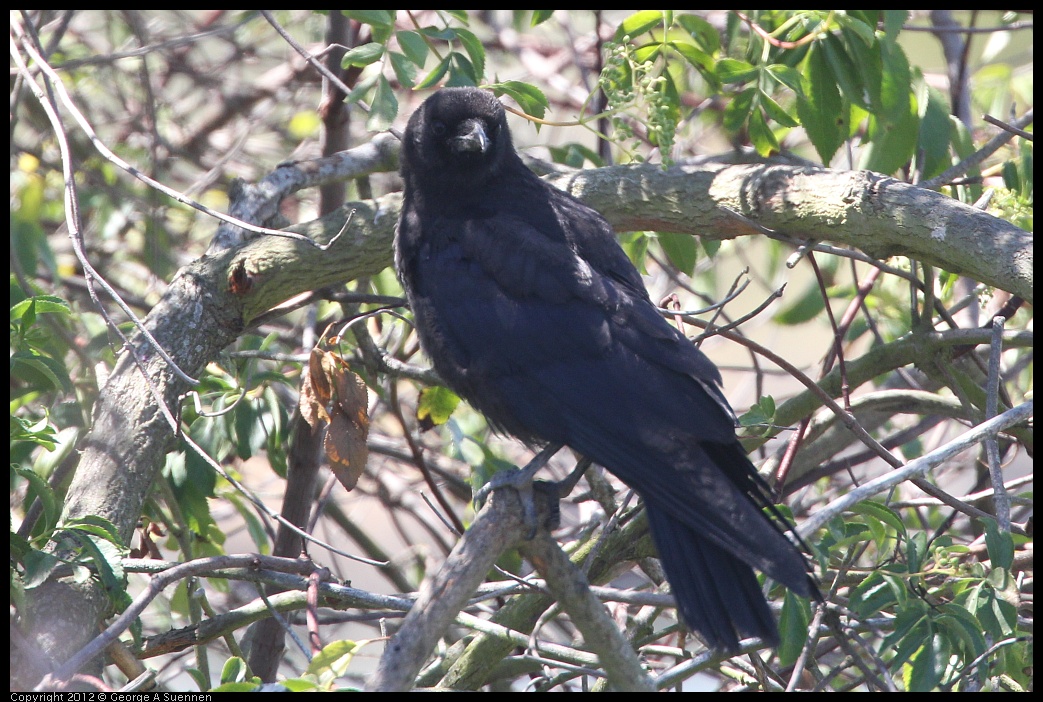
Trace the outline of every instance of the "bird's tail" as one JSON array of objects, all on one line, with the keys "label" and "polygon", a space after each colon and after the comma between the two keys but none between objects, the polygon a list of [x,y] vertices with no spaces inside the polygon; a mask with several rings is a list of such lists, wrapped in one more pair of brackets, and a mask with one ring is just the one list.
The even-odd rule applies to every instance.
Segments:
[{"label": "bird's tail", "polygon": [[740,638],[757,637],[772,645],[777,645],[779,637],[774,618],[762,593],[753,569],[748,565],[660,508],[646,503],[651,532],[683,619],[688,626],[699,634],[710,647],[727,652],[738,652]]}]

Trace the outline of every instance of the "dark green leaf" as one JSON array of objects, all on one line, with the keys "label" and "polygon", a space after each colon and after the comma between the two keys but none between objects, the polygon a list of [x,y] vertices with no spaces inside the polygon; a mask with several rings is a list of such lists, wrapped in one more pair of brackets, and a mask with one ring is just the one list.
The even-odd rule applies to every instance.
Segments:
[{"label": "dark green leaf", "polygon": [[849,601],[850,608],[863,618],[874,616],[883,610],[893,605],[898,601],[894,583],[889,578],[885,578],[879,571],[874,571],[852,589]]},{"label": "dark green leaf", "polygon": [[904,119],[893,122],[887,122],[875,115],[870,116],[867,132],[867,143],[860,158],[859,167],[889,175],[903,168],[914,155],[919,131],[919,120],[915,111],[915,106],[911,106],[911,110]]},{"label": "dark green leaf", "polygon": [[905,687],[908,692],[929,692],[935,690],[941,680],[949,660],[950,649],[945,638],[936,634],[927,638],[921,648],[910,658],[909,665],[905,671]]},{"label": "dark green leaf", "polygon": [[950,632],[950,638],[961,642],[966,650],[965,653],[966,657],[971,658],[981,655],[987,648],[982,626],[964,606],[948,603],[943,603],[938,607],[944,614],[935,620],[937,628]]},{"label": "dark green leaf", "polygon": [[657,236],[660,244],[670,261],[678,271],[688,275],[693,273],[698,256],[697,242],[692,235],[669,232],[659,232]]},{"label": "dark green leaf", "polygon": [[917,157],[923,157],[919,168],[921,180],[930,179],[944,171],[951,163],[950,148],[949,107],[947,99],[936,89],[925,85],[921,93],[920,103],[922,112],[916,150]]},{"label": "dark green leaf", "polygon": [[656,10],[645,10],[636,12],[622,21],[615,34],[615,41],[621,41],[623,37],[628,36],[632,39],[658,25],[662,25],[663,19],[662,11]]},{"label": "dark green leaf", "polygon": [[453,62],[450,68],[449,77],[446,83],[447,87],[471,87],[477,85],[478,81],[478,77],[469,59],[463,54],[459,52],[453,52],[451,55]]},{"label": "dark green leaf", "polygon": [[807,287],[799,298],[793,299],[787,304],[775,315],[774,319],[777,323],[787,325],[799,325],[817,317],[823,312],[825,305],[821,291],[815,284]]},{"label": "dark green leaf", "polygon": [[871,500],[867,500],[857,504],[850,509],[851,512],[873,518],[889,525],[900,535],[905,535],[906,531],[905,526],[898,514],[882,503]]},{"label": "dark green leaf", "polygon": [[382,131],[391,126],[398,113],[398,101],[393,90],[385,77],[382,75],[378,77],[376,90],[371,105],[371,110],[367,122],[367,130],[372,131]]},{"label": "dark green leaf", "polygon": [[56,568],[63,565],[63,561],[52,554],[34,549],[25,554],[22,564],[24,568],[23,582],[26,589],[34,588],[46,582]]},{"label": "dark green leaf", "polygon": [[767,74],[781,84],[793,90],[798,97],[803,95],[803,82],[800,73],[792,67],[784,64],[772,64],[766,67]]},{"label": "dark green leaf", "polygon": [[114,524],[109,520],[97,515],[88,515],[81,518],[73,518],[68,520],[63,524],[63,528],[76,530],[91,534],[101,539],[111,543],[120,548],[126,548]]},{"label": "dark green leaf", "polygon": [[755,108],[750,114],[749,119],[749,135],[752,143],[759,155],[765,158],[775,153],[779,153],[779,144],[774,134],[767,124],[762,112]]},{"label": "dark green leaf", "polygon": [[808,603],[787,590],[785,594],[778,625],[780,640],[780,644],[777,650],[780,666],[789,667],[795,663],[802,651],[807,638],[807,634],[810,621],[810,610]]},{"label": "dark green leaf", "polygon": [[734,96],[732,100],[726,105],[723,118],[723,127],[731,133],[739,132],[747,122],[753,109],[754,99],[757,93],[757,89],[751,86]]},{"label": "dark green leaf", "polygon": [[478,84],[484,76],[486,55],[484,47],[481,41],[469,30],[457,28],[457,37],[463,45],[473,67],[472,75],[474,79],[474,85]]},{"label": "dark green leaf", "polygon": [[797,97],[797,113],[808,136],[823,162],[827,166],[846,137],[846,125],[841,118],[843,105],[840,93],[821,49],[816,42],[811,48],[805,63],[803,97]]},{"label": "dark green leaf", "polygon": [[393,25],[395,18],[395,11],[391,10],[341,10],[342,14],[361,23],[368,24],[377,27],[387,27]]},{"label": "dark green leaf", "polygon": [[713,54],[720,50],[720,37],[717,30],[706,20],[696,15],[682,14],[677,16],[677,21],[692,37],[707,54]]},{"label": "dark green leaf", "polygon": [[993,568],[1008,570],[1012,567],[1014,556],[1014,546],[1012,537],[1010,532],[1001,531],[998,526],[996,520],[988,518],[980,518],[979,521],[984,525],[986,545]]},{"label": "dark green leaf", "polygon": [[448,55],[439,62],[439,63],[420,83],[416,85],[416,89],[422,89],[430,87],[438,83],[446,73],[449,68],[452,59],[452,55]]},{"label": "dark green leaf", "polygon": [[70,392],[73,388],[63,363],[49,357],[41,355],[34,351],[18,351],[10,357],[9,368],[11,377],[23,381],[29,385],[31,389],[44,390],[54,389]]},{"label": "dark green leaf", "polygon": [[755,79],[760,69],[745,61],[732,58],[725,58],[718,62],[716,71],[718,79],[723,83],[735,83],[747,81]]},{"label": "dark green leaf", "polygon": [[846,48],[841,39],[834,35],[828,34],[816,45],[821,47],[829,67],[836,82],[847,101],[869,111],[871,107],[868,100],[868,92],[863,82],[863,70],[847,52]]},{"label": "dark green leaf", "polygon": [[421,35],[416,32],[408,30],[403,30],[396,33],[396,37],[403,52],[418,68],[422,68],[426,60],[429,49],[428,45]]},{"label": "dark green leaf", "polygon": [[533,10],[530,26],[534,27],[548,20],[553,14],[555,10]]},{"label": "dark green leaf", "polygon": [[47,482],[29,467],[12,465],[13,470],[30,484],[26,495],[27,499],[26,504],[30,504],[28,499],[34,496],[39,498],[43,511],[43,520],[37,524],[33,531],[38,534],[49,535],[57,523],[60,513],[60,509],[53,490]]},{"label": "dark green leaf", "polygon": [[759,96],[759,102],[769,117],[783,127],[793,128],[799,126],[799,122],[792,117],[789,113],[770,96],[766,93],[761,92]]},{"label": "dark green leaf", "polygon": [[516,101],[526,114],[542,119],[546,112],[549,103],[543,92],[535,86],[524,82],[511,80],[487,85],[498,96],[506,94]]},{"label": "dark green leaf", "polygon": [[352,48],[344,54],[341,64],[344,67],[357,66],[362,67],[373,63],[381,58],[385,49],[385,45],[375,42],[371,42],[366,44]]}]

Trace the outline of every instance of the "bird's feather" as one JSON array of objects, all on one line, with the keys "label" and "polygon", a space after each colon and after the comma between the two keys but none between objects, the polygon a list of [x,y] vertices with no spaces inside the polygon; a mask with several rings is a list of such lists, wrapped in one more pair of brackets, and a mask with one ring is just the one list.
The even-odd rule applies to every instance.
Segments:
[{"label": "bird's feather", "polygon": [[783,533],[788,526],[771,504],[766,488],[735,438],[735,416],[720,389],[721,377],[712,362],[658,314],[633,267],[600,214],[531,174],[514,151],[502,106],[485,90],[443,88],[413,114],[404,137],[402,167],[405,186],[403,212],[396,238],[396,263],[411,304],[423,347],[446,382],[487,416],[494,426],[531,443],[560,442],[595,460],[637,491],[647,506],[651,530],[685,621],[714,647],[735,650],[740,636],[759,636],[774,643],[778,634],[752,569],[756,568],[803,595],[817,594],[801,554]]}]

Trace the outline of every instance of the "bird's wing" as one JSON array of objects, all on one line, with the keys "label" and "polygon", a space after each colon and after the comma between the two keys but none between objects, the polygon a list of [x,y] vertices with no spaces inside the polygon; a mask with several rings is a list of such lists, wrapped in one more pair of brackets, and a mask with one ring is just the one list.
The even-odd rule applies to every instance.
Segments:
[{"label": "bird's wing", "polygon": [[719,466],[702,444],[736,445],[732,416],[716,386],[717,374],[711,362],[660,317],[645,295],[595,268],[564,242],[550,239],[518,217],[500,216],[454,223],[444,231],[426,231],[412,280],[415,313],[437,321],[424,343],[433,359],[452,359],[460,368],[439,370],[495,424],[516,435],[564,442],[608,468],[656,507],[771,575],[781,552],[792,547],[745,493],[744,472],[753,468],[739,451],[739,465]]}]

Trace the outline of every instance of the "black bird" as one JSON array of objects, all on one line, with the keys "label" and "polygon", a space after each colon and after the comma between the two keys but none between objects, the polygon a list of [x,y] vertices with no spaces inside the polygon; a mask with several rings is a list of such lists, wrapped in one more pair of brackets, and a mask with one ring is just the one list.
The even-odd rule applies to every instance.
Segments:
[{"label": "black bird", "polygon": [[643,498],[654,540],[684,621],[713,648],[736,652],[740,637],[755,636],[777,644],[777,627],[753,572],[756,568],[802,596],[818,596],[802,554],[783,534],[790,527],[773,506],[767,489],[736,439],[734,414],[720,390],[721,376],[712,362],[657,312],[636,270],[618,244],[610,226],[599,213],[543,181],[525,167],[513,147],[503,107],[490,92],[473,88],[445,88],[432,95],[410,116],[400,155],[405,198],[396,237],[396,265],[410,302],[422,346],[445,383],[485,415],[494,427],[533,445],[562,443],[608,469]]}]

